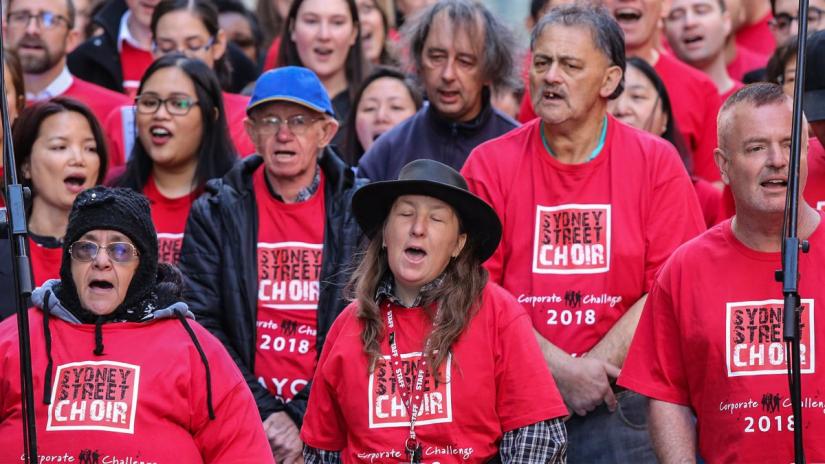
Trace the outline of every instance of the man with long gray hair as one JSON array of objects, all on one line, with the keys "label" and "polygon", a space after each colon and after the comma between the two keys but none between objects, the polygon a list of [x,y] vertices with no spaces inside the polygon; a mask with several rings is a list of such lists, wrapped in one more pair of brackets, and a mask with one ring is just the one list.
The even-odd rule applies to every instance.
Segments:
[{"label": "man with long gray hair", "polygon": [[513,294],[531,316],[544,356],[573,417],[567,421],[570,462],[650,462],[655,461],[645,423],[647,400],[642,396],[614,387],[653,277],[659,267],[675,248],[705,228],[692,184],[673,146],[663,140],[630,127],[606,114],[607,101],[622,93],[625,60],[622,30],[605,9],[573,4],[554,9],[535,26],[531,40],[530,90],[538,119],[475,149],[462,170],[472,190],[493,205],[503,223],[503,238],[497,251],[486,263],[491,278]]},{"label": "man with long gray hair", "polygon": [[408,42],[412,63],[425,89],[429,102],[413,116],[380,137],[361,159],[358,167],[360,176],[376,181],[395,179],[403,166],[414,160],[423,158],[436,160],[459,170],[472,149],[484,142],[508,132],[518,125],[514,120],[491,106],[491,88],[508,87],[518,83],[517,70],[518,59],[512,54],[516,47],[512,34],[485,6],[471,0],[443,0],[429,7],[409,21],[402,32]]}]

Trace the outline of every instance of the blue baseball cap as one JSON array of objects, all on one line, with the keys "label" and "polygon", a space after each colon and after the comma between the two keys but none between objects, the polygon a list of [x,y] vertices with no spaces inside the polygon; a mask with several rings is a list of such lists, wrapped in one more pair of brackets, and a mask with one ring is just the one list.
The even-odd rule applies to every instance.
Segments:
[{"label": "blue baseball cap", "polygon": [[331,116],[336,117],[331,102],[326,90],[315,73],[307,68],[294,66],[287,66],[274,69],[266,72],[260,76],[256,82],[252,96],[246,108],[247,116],[254,108],[267,103],[281,101],[294,103]]}]

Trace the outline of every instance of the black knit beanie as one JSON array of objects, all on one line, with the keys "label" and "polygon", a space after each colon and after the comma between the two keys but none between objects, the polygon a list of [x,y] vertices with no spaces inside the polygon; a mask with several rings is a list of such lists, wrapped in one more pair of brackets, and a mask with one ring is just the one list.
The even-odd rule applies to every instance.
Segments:
[{"label": "black knit beanie", "polygon": [[[88,311],[82,308],[72,276],[69,247],[86,233],[93,230],[114,230],[122,233],[129,237],[137,248],[139,253],[139,265],[131,281],[123,302],[112,315],[123,315],[128,309],[143,310],[140,306],[151,297],[156,281],[158,262],[158,247],[156,231],[152,221],[149,202],[144,196],[130,189],[99,186],[81,192],[76,198],[70,213],[66,234],[63,243],[63,254],[60,272],[61,284],[58,295],[63,306],[79,316],[92,316]],[[82,321],[90,317],[81,317]]]}]

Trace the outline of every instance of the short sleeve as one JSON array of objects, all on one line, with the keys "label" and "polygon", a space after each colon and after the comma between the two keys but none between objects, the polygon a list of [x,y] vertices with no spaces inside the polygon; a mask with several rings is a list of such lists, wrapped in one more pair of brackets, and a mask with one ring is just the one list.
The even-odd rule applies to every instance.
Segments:
[{"label": "short sleeve", "polygon": [[333,383],[337,377],[330,359],[340,333],[347,320],[354,316],[354,302],[336,319],[329,331],[312,382],[312,389],[301,429],[301,439],[307,446],[327,451],[339,451],[345,448],[347,440],[346,432],[347,427],[343,414],[337,401],[337,395]]},{"label": "short sleeve", "polygon": [[689,399],[688,387],[681,347],[681,334],[674,301],[668,289],[671,277],[670,269],[666,265],[649,294],[618,381],[620,385],[649,397],[677,404],[688,405]]},{"label": "short sleeve", "polygon": [[504,316],[496,341],[495,353],[496,363],[496,406],[502,429],[505,432],[550,419],[567,415],[567,410],[550,372],[542,356],[534,336],[532,325],[528,316],[514,299],[502,289],[496,288],[501,294],[487,300],[497,299],[501,312]]}]

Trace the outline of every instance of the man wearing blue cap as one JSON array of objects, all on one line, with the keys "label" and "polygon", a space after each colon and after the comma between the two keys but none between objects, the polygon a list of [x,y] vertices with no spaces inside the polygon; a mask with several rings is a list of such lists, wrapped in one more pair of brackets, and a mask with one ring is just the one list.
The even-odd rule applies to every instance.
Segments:
[{"label": "man wearing blue cap", "polygon": [[208,182],[205,194],[195,202],[190,213],[179,263],[188,284],[185,296],[199,322],[219,338],[236,361],[254,395],[277,463],[300,462],[302,444],[298,436],[308,395],[307,386],[330,325],[347,303],[340,292],[348,279],[347,270],[361,233],[349,209],[350,199],[358,185],[353,173],[328,145],[338,129],[332,105],[321,82],[311,70],[299,67],[284,67],[264,73],[257,82],[247,109],[246,129],[258,153],[240,161],[225,177]]}]

